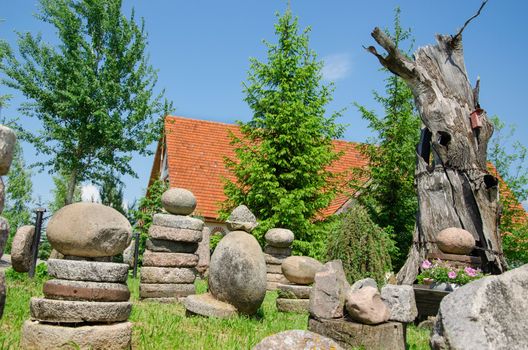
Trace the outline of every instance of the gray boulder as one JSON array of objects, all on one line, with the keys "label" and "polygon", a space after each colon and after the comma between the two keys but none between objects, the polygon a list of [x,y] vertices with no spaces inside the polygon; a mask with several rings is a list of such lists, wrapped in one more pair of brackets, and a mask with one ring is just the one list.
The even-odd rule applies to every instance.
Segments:
[{"label": "gray boulder", "polygon": [[161,198],[161,202],[163,206],[167,212],[178,215],[190,215],[194,210],[196,206],[196,199],[192,192],[186,189],[182,188],[171,188],[163,193]]},{"label": "gray boulder", "polygon": [[267,231],[265,235],[265,239],[267,243],[271,246],[278,247],[288,247],[292,244],[294,239],[294,235],[292,231],[288,229],[282,228],[274,228]]},{"label": "gray boulder", "polygon": [[26,225],[18,228],[15,235],[13,239],[11,251],[11,261],[13,269],[18,272],[28,272],[30,268],[32,258],[31,253],[31,248],[35,233],[35,227],[31,225]]},{"label": "gray boulder", "polygon": [[240,231],[251,232],[258,224],[255,215],[244,205],[240,205],[233,210],[230,215],[226,222],[228,230],[233,231]]},{"label": "gray boulder", "polygon": [[218,244],[211,258],[209,270],[209,286],[211,294],[220,301],[226,302],[235,306],[240,313],[251,315],[255,313],[262,303],[266,293],[266,265],[262,251],[255,237],[243,231],[234,231],[227,234]]},{"label": "gray boulder", "polygon": [[354,291],[358,290],[364,287],[369,286],[377,289],[377,283],[374,279],[370,278],[367,278],[359,280],[352,284],[351,289]]},{"label": "gray boulder", "polygon": [[46,233],[49,241],[53,248],[65,255],[85,257],[103,257],[116,255],[123,252],[130,243],[132,228],[126,217],[113,208],[96,203],[86,203],[82,202],[68,205],[62,208],[55,213],[49,222]]},{"label": "gray boulder", "polygon": [[431,348],[436,349],[526,349],[528,345],[528,263],[518,268],[497,276],[490,276],[470,283],[457,289],[442,299],[431,339]]},{"label": "gray boulder", "polygon": [[16,136],[13,130],[3,125],[0,125],[0,176],[6,175],[8,172],[12,162],[16,140]]},{"label": "gray boulder", "polygon": [[390,316],[390,310],[382,300],[379,292],[376,288],[368,286],[354,291],[350,290],[346,296],[346,309],[352,319],[360,323],[374,325],[388,321]]},{"label": "gray boulder", "polygon": [[413,322],[418,315],[413,287],[408,285],[394,285],[388,284],[383,287],[381,291],[381,298],[386,303],[390,310],[390,316],[389,320],[405,323]]},{"label": "gray boulder", "polygon": [[0,218],[0,259],[3,255],[3,252],[6,244],[9,237],[9,233],[10,227],[8,222],[5,218],[1,217]]},{"label": "gray boulder", "polygon": [[323,264],[317,260],[310,257],[304,256],[291,256],[284,260],[281,266],[282,272],[287,279],[291,282],[298,284],[305,285],[311,284],[314,282],[315,274],[323,268]]},{"label": "gray boulder", "polygon": [[313,349],[326,350],[340,350],[343,348],[337,343],[331,339],[316,333],[304,330],[289,330],[274,334],[265,338],[254,347],[253,350],[273,350],[277,349],[300,350],[309,350]]},{"label": "gray boulder", "polygon": [[326,263],[320,271],[315,274],[314,283],[310,295],[310,300],[309,309],[311,315],[317,318],[325,319],[340,318],[344,316],[345,295],[350,287],[346,279],[341,260],[334,260]]},{"label": "gray boulder", "polygon": [[202,233],[202,239],[198,245],[198,248],[196,249],[196,253],[199,257],[198,264],[196,268],[200,274],[204,274],[208,270],[210,262],[211,257],[210,248],[210,235],[211,231],[208,227],[204,226]]},{"label": "gray boulder", "polygon": [[80,281],[101,282],[106,282],[125,283],[128,276],[128,265],[124,264],[105,262],[83,261],[56,259],[48,259],[47,264],[49,275],[56,278],[61,279]]},{"label": "gray boulder", "polygon": [[130,244],[128,246],[123,252],[123,263],[127,264],[131,268],[133,268],[134,264],[134,260],[135,240],[131,240]]}]

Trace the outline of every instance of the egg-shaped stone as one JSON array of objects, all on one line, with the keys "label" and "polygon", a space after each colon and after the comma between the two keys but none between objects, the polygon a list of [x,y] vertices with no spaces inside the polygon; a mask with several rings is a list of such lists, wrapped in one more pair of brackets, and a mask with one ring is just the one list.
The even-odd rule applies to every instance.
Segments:
[{"label": "egg-shaped stone", "polygon": [[288,229],[282,228],[274,228],[267,231],[265,235],[265,239],[268,245],[275,247],[280,247],[282,248],[289,247],[292,243],[294,239],[294,235],[292,231]]},{"label": "egg-shaped stone", "polygon": [[171,188],[163,193],[161,198],[161,202],[163,206],[167,212],[178,215],[189,215],[193,212],[196,207],[196,199],[193,193],[187,189],[181,188]]},{"label": "egg-shaped stone", "polygon": [[266,264],[262,250],[254,236],[242,231],[232,231],[222,238],[215,249],[210,261],[209,272],[209,288],[212,295],[218,300],[232,304],[240,313],[251,315],[255,313],[263,302],[266,292],[267,281],[266,280]]},{"label": "egg-shaped stone", "polygon": [[62,254],[67,255],[85,257],[100,257],[116,255],[124,251],[130,243],[132,235],[132,228],[126,217],[113,208],[96,203],[85,203],[81,202],[68,205],[62,208],[53,215],[48,224],[46,232],[47,237],[52,247]]},{"label": "egg-shaped stone", "polygon": [[282,272],[287,279],[291,282],[297,284],[306,285],[314,283],[315,274],[323,268],[323,264],[315,259],[305,256],[290,256],[283,261],[282,266]]},{"label": "egg-shaped stone", "polygon": [[436,238],[436,242],[438,247],[442,252],[452,254],[464,255],[468,255],[474,248],[475,244],[475,240],[472,234],[468,231],[460,228],[451,227],[443,230],[439,232]]}]

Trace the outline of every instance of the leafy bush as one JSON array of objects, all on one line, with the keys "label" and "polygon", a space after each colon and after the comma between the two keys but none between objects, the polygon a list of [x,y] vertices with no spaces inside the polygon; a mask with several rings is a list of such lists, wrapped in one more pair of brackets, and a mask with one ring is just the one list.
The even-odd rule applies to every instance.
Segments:
[{"label": "leafy bush", "polygon": [[528,223],[521,225],[517,225],[511,228],[510,231],[502,232],[502,237],[503,251],[510,267],[511,268],[519,267],[524,264],[528,263]]},{"label": "leafy bush", "polygon": [[394,244],[388,233],[383,230],[373,222],[365,208],[358,204],[355,204],[344,213],[339,216],[339,220],[333,232],[328,235],[327,252],[327,257],[329,260],[338,259],[342,261],[346,276],[350,283],[360,279],[369,277],[374,278],[380,285],[385,282],[385,273],[392,270],[391,265],[390,252],[395,250]]},{"label": "leafy bush", "polygon": [[462,285],[466,284],[474,280],[481,278],[485,276],[480,269],[474,269],[470,267],[460,268],[451,266],[446,262],[438,259],[432,263],[428,260],[424,260],[421,265],[422,272],[417,276],[418,284],[424,284],[426,279],[436,282],[447,282]]}]

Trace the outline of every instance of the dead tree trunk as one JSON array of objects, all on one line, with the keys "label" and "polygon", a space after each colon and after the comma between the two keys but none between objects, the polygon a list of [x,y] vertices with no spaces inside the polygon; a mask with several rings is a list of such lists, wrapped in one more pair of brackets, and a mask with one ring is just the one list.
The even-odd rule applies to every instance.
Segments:
[{"label": "dead tree trunk", "polygon": [[[472,254],[481,258],[482,268],[487,272],[499,273],[505,270],[506,264],[503,256],[498,224],[499,211],[497,179],[487,171],[487,145],[494,129],[478,102],[478,85],[473,91],[467,77],[463,54],[461,32],[456,35],[438,35],[436,45],[418,49],[412,61],[398,50],[390,38],[378,27],[371,33],[377,43],[387,51],[387,56],[380,55],[372,45],[368,50],[378,58],[382,65],[405,80],[412,90],[418,110],[424,126],[420,143],[417,148],[417,158],[415,175],[419,206],[412,247],[405,265],[398,274],[398,282],[402,284],[412,284],[417,276],[421,261],[437,250],[435,236],[443,229],[450,227],[462,228],[471,232],[476,240],[476,248]],[[469,114],[479,111],[481,127],[472,127]]]}]

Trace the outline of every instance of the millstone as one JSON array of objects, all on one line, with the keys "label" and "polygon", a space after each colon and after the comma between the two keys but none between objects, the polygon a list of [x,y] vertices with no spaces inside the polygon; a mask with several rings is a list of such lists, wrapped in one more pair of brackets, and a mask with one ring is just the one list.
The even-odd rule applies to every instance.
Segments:
[{"label": "millstone", "polygon": [[130,292],[126,284],[112,283],[59,280],[56,279],[47,281],[43,286],[43,292],[45,297],[49,299],[54,299],[80,301],[90,301],[109,302],[128,301],[130,297]]},{"label": "millstone", "polygon": [[124,264],[104,262],[80,261],[53,259],[49,259],[47,262],[49,275],[55,278],[80,281],[109,282],[125,283],[128,276],[128,265]]},{"label": "millstone", "polygon": [[188,242],[193,243],[200,242],[202,238],[202,231],[200,230],[189,229],[177,228],[155,225],[154,224],[150,226],[148,233],[150,237],[155,239],[164,240],[183,242]]},{"label": "millstone", "polygon": [[143,256],[143,266],[173,267],[195,267],[198,263],[199,255],[184,253],[163,253],[153,252],[146,250]]},{"label": "millstone", "polygon": [[283,274],[267,273],[267,275],[266,280],[269,282],[273,282],[282,283],[286,284],[290,282],[288,280]]},{"label": "millstone", "polygon": [[126,350],[131,349],[132,327],[132,323],[128,322],[124,322],[107,325],[84,326],[72,327],[47,324],[29,320],[24,323],[22,330],[21,343],[21,348],[27,350],[58,350],[71,349],[74,343],[78,349],[105,350]]},{"label": "millstone", "polygon": [[278,297],[286,299],[309,299],[312,288],[311,286],[300,285],[282,284],[278,284]]},{"label": "millstone", "polygon": [[195,293],[195,288],[194,284],[155,284],[142,283],[140,286],[140,298],[163,298],[170,297],[175,298],[184,297]]},{"label": "millstone", "polygon": [[281,312],[306,313],[308,313],[309,309],[309,299],[290,299],[276,298],[276,305],[277,309]]},{"label": "millstone", "polygon": [[183,302],[186,308],[187,312],[192,315],[198,315],[210,317],[223,318],[229,318],[237,315],[237,311],[235,307],[230,304],[220,301],[216,299],[209,293],[197,295],[191,295],[186,298]]},{"label": "millstone", "polygon": [[11,251],[11,261],[13,269],[18,272],[28,272],[30,268],[32,257],[31,252],[31,248],[35,232],[35,227],[31,225],[26,225],[18,228],[15,235],[13,239]]},{"label": "millstone", "polygon": [[128,302],[95,302],[79,301],[57,300],[38,298],[31,298],[30,305],[31,319],[40,321],[61,323],[108,322],[119,322],[127,320],[131,312],[132,304]]},{"label": "millstone", "polygon": [[282,269],[281,265],[267,264],[266,265],[267,273],[282,274]]},{"label": "millstone", "polygon": [[265,253],[264,256],[266,264],[281,265],[284,260],[290,256],[286,255],[273,255]]},{"label": "millstone", "polygon": [[197,251],[198,247],[198,243],[184,242],[173,241],[169,240],[157,239],[151,238],[146,241],[146,248],[151,251],[155,252],[178,253],[193,253]]},{"label": "millstone", "polygon": [[154,225],[167,227],[184,229],[197,230],[201,232],[204,223],[200,220],[192,217],[178,215],[164,214],[159,213],[153,215],[153,219],[152,224]]},{"label": "millstone", "polygon": [[190,283],[194,283],[195,277],[195,273],[193,269],[185,268],[176,268],[154,267],[149,267],[145,266],[141,268],[141,275],[140,277],[141,283],[162,284],[175,284]]},{"label": "millstone", "polygon": [[264,249],[264,253],[269,254],[275,256],[291,256],[291,251],[292,251],[291,247],[285,247],[287,248],[280,247],[276,247],[268,245],[265,245]]}]

